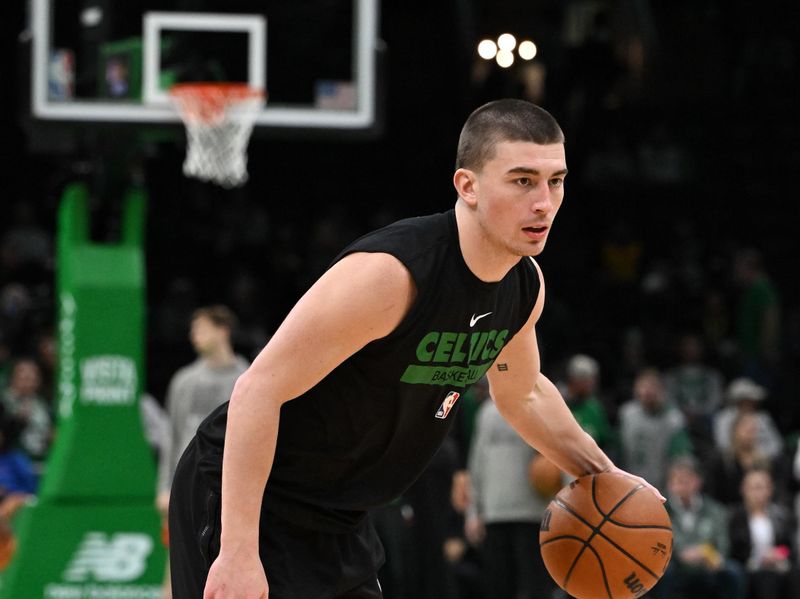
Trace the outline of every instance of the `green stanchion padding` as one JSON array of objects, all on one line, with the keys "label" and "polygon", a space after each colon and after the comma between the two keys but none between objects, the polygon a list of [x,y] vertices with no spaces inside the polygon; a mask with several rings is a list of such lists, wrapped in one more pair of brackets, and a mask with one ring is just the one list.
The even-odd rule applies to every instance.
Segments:
[{"label": "green stanchion padding", "polygon": [[128,504],[95,506],[90,510],[82,505],[39,504],[25,509],[17,516],[16,529],[21,542],[12,562],[2,578],[0,595],[5,599],[161,599],[166,551],[159,537],[159,518],[151,506]]},{"label": "green stanchion padding", "polygon": [[66,189],[58,214],[57,285],[59,304],[59,361],[56,398],[58,406],[56,435],[40,486],[37,503],[25,508],[13,521],[18,549],[2,578],[0,599],[160,599],[164,573],[165,551],[159,537],[160,519],[154,507],[155,462],[143,434],[139,405],[142,386],[145,313],[144,278],[145,270],[142,246],[145,197],[141,192],[130,192],[125,202],[122,241],[112,245],[97,245],[90,242],[85,187],[77,185]]},{"label": "green stanchion padding", "polygon": [[59,304],[59,367],[57,391],[58,410],[57,433],[39,493],[41,502],[55,500],[152,498],[155,472],[152,454],[144,439],[138,405],[142,387],[145,313],[144,282],[145,267],[142,246],[145,198],[142,192],[131,192],[126,199],[121,242],[113,245],[91,243],[88,237],[89,228],[85,187],[74,184],[66,190],[59,213],[57,289]]}]

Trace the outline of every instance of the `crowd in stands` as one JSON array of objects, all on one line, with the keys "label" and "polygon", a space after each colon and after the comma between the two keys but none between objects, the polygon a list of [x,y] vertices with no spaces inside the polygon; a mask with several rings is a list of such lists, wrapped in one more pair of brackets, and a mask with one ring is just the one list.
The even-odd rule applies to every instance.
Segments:
[{"label": "crowd in stands", "polygon": [[[757,251],[728,241],[706,249],[696,227],[680,231],[680,254],[626,225],[605,229],[604,237],[575,237],[575,224],[567,214],[563,243],[556,234],[540,261],[548,275],[548,302],[539,328],[544,371],[558,383],[577,420],[621,466],[648,478],[666,494],[676,536],[672,566],[652,596],[781,597],[795,583],[798,564],[797,529],[799,480],[797,381],[791,367],[798,353],[797,305],[784,273]],[[522,444],[494,412],[484,385],[462,398],[455,430],[428,470],[409,492],[373,515],[387,549],[388,561],[381,577],[387,599],[538,597],[557,592],[538,559],[536,529],[548,497],[537,493],[527,474],[536,451]],[[44,467],[56,424],[54,379],[56,346],[53,288],[53,231],[24,204],[10,211],[0,239],[0,394],[3,398],[0,527],[33,492]],[[195,308],[214,299],[229,303],[241,320],[233,339],[238,353],[251,360],[294,297],[357,232],[342,210],[320,216],[306,245],[297,243],[299,224],[277,221],[264,231],[269,245],[260,250],[279,285],[269,287],[241,257],[239,237],[222,257],[239,266],[232,271],[220,265],[211,280],[182,275],[167,282],[168,273],[153,260],[147,386],[157,406],[165,403],[169,378],[192,360],[192,346],[187,340]],[[395,217],[385,210],[361,226],[375,227]],[[243,221],[256,203],[243,202],[228,209],[243,211],[233,222]],[[592,251],[596,259],[581,267],[574,259]],[[175,263],[191,263],[190,253],[174,257]],[[186,199],[187,211],[205,199]],[[203,254],[200,266],[208,269],[210,258]]]},{"label": "crowd in stands", "polygon": [[[571,278],[563,279],[564,265],[548,254],[540,262],[551,270],[548,303],[540,328],[545,372],[558,383],[576,418],[620,466],[648,478],[666,494],[676,536],[672,564],[653,597],[787,597],[796,594],[800,469],[795,380],[790,366],[798,348],[793,297],[785,301],[758,251],[731,247],[728,262],[713,277],[697,257],[679,265],[630,231],[612,230],[598,242],[598,276],[585,279],[583,294],[570,295]],[[538,558],[536,529],[549,497],[537,492],[528,474],[536,450],[523,444],[498,416],[483,384],[463,397],[453,433],[428,470],[406,494],[373,515],[389,556],[381,578],[387,599],[480,599],[560,596]],[[20,208],[3,232],[0,292],[0,453],[0,539],[10,517],[35,492],[56,427],[54,375],[55,359],[52,234]],[[169,376],[192,360],[192,347],[187,341],[192,313],[210,295],[189,278],[178,278],[151,307],[150,363],[164,362],[151,370],[148,386],[158,405],[165,402],[167,385],[157,379],[161,371]],[[253,272],[240,270],[232,274],[225,292],[242,320],[233,339],[239,353],[250,359],[263,344],[274,321],[257,308],[270,297]],[[319,265],[354,234],[335,215],[318,222],[309,248],[319,251]],[[290,272],[303,273],[303,257],[297,245],[285,254],[272,256],[276,272],[288,282]],[[686,271],[703,282],[697,288],[681,284]],[[283,234],[275,239],[277,253],[293,235]],[[684,249],[700,241],[686,233]],[[550,253],[560,250],[556,236]]]}]

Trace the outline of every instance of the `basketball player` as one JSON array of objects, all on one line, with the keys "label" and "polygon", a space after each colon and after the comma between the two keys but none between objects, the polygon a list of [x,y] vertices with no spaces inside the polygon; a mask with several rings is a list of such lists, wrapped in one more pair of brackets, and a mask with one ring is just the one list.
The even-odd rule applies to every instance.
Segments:
[{"label": "basketball player", "polygon": [[460,137],[454,183],[458,196],[454,209],[445,213],[403,220],[351,243],[297,304],[264,349],[237,382],[230,401],[207,417],[178,465],[169,511],[174,599],[369,599],[382,597],[376,575],[384,553],[365,513],[401,494],[422,471],[448,432],[461,393],[486,373],[497,408],[525,440],[573,476],[617,469],[576,422],[555,386],[540,371],[535,325],[543,309],[545,293],[541,272],[531,257],[541,253],[564,195],[566,168],[563,133],[549,112],[522,100],[497,100],[478,109],[468,118]]}]

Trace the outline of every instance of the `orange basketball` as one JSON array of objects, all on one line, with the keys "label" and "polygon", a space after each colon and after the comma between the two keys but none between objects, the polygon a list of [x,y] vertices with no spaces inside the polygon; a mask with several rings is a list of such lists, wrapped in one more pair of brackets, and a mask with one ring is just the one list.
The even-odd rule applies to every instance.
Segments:
[{"label": "orange basketball", "polygon": [[562,489],[550,503],[543,516],[540,532],[541,553],[548,571],[559,586],[577,599],[618,599],[639,597],[655,585],[666,569],[672,554],[672,531],[670,519],[660,500],[644,485],[624,475],[612,473],[602,473],[580,477]]},{"label": "orange basketball", "polygon": [[528,471],[529,481],[533,489],[541,496],[548,499],[553,497],[563,486],[562,475],[561,470],[549,460],[539,453],[530,460]]}]

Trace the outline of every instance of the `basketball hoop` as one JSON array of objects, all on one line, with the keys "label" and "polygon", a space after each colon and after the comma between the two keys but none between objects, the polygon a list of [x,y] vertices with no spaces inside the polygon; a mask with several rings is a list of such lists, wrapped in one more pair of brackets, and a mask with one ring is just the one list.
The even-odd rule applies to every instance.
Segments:
[{"label": "basketball hoop", "polygon": [[248,179],[246,166],[247,158],[246,150],[257,113],[265,99],[265,93],[246,84],[232,83],[187,83],[173,85],[168,92],[186,127],[187,135],[187,152],[182,171],[186,176],[212,182],[227,188],[242,186]]}]

